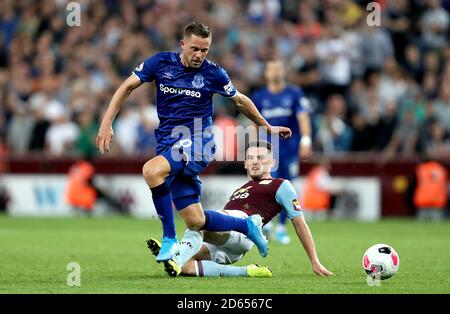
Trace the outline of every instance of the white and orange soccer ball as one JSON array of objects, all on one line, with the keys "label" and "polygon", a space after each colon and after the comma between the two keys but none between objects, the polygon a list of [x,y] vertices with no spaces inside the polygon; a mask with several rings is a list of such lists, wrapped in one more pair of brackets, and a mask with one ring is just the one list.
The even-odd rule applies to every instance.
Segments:
[{"label": "white and orange soccer ball", "polygon": [[362,262],[363,267],[366,273],[373,278],[378,278],[382,280],[392,277],[398,271],[400,262],[399,256],[397,252],[390,245],[384,244],[375,244],[368,249],[364,254]]}]

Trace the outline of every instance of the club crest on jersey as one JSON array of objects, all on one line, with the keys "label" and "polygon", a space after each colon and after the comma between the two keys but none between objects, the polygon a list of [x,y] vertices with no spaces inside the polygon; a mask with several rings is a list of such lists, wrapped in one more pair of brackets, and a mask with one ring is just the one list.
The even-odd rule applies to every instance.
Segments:
[{"label": "club crest on jersey", "polygon": [[205,85],[204,82],[204,77],[202,75],[198,74],[199,75],[195,75],[193,80],[192,82],[192,86],[195,88],[201,88]]}]

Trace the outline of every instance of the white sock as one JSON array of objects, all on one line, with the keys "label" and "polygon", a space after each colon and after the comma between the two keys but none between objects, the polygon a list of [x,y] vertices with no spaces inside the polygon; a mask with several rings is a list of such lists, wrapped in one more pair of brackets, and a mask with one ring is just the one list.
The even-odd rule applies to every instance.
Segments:
[{"label": "white sock", "polygon": [[187,229],[183,237],[180,242],[179,247],[179,254],[175,258],[176,262],[181,266],[182,266],[197,253],[200,249],[203,242],[203,238],[202,234],[198,231],[191,230]]}]

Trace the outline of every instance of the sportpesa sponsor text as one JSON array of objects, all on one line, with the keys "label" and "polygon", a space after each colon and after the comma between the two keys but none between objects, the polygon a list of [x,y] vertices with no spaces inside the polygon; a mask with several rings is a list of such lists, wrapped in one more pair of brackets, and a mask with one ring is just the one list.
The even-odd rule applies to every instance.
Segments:
[{"label": "sportpesa sponsor text", "polygon": [[165,95],[166,93],[173,94],[177,94],[189,96],[199,98],[201,98],[201,93],[198,91],[191,90],[182,88],[170,87],[163,85],[165,84],[160,84],[159,87],[160,91],[164,93]]}]

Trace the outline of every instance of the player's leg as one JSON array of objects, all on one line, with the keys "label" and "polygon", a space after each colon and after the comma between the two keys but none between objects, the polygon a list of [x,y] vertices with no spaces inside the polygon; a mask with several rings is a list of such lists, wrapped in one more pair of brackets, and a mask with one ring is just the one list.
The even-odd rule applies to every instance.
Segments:
[{"label": "player's leg", "polygon": [[172,169],[171,165],[167,159],[162,155],[158,155],[147,162],[143,167],[143,175],[152,193],[152,197],[157,214],[162,223],[163,231],[163,236],[162,247],[158,256],[157,257],[157,261],[163,261],[171,259],[178,251],[173,211],[172,208],[172,199],[170,191],[169,184],[166,179],[169,175]]},{"label": "player's leg", "polygon": [[[198,196],[191,196],[174,199],[175,207],[188,205],[180,210],[180,216],[185,222],[188,228],[179,245],[179,254],[164,262],[165,271],[172,276],[178,276],[181,272],[183,266],[187,262],[199,251],[203,242],[203,236],[200,230],[205,228],[200,227],[202,222],[205,226],[209,216],[217,220],[225,221],[226,228],[236,229],[242,236],[247,235],[246,239],[253,245],[253,241],[257,243],[259,252],[262,256],[266,256],[268,252],[267,240],[263,237],[261,227],[262,223],[260,215],[254,215],[245,219],[231,216],[215,210],[213,215],[204,214],[200,203],[187,204],[192,201],[196,200]],[[215,229],[224,229],[222,225],[217,225]],[[259,227],[254,220],[259,217]],[[241,229],[244,222],[246,229]],[[221,241],[225,241],[226,233]],[[219,235],[213,237],[217,240]],[[233,227],[233,221],[235,224]]]},{"label": "player's leg", "polygon": [[[199,252],[195,256],[185,263],[182,269],[182,274],[186,276],[209,277],[243,277],[247,276],[247,270],[245,266],[235,266],[223,265],[214,261],[207,246],[203,244]],[[215,249],[216,252],[221,249]]]},{"label": "player's leg", "polygon": [[[187,228],[193,231],[205,230],[222,232],[223,231],[237,231],[249,237],[257,246],[260,253],[264,258],[268,253],[268,243],[262,233],[262,219],[260,215],[255,215],[246,218],[234,217],[219,211],[207,210],[205,212],[199,202],[188,205],[180,210],[180,217],[185,221]],[[193,201],[197,197],[185,197],[180,199],[173,199],[177,209],[189,203],[186,200],[190,199]]]},{"label": "player's leg", "polygon": [[203,277],[245,277],[249,276],[254,277],[272,277],[272,271],[268,267],[252,264],[245,266],[238,266],[228,265],[241,260],[245,254],[253,247],[253,243],[246,237],[240,233],[233,231],[229,233],[216,234],[215,232],[205,232],[205,238],[212,242],[204,242],[202,248],[197,255],[186,264],[186,267],[183,267],[183,273]]},{"label": "player's leg", "polygon": [[188,175],[178,175],[174,180],[172,184],[172,189],[173,201],[182,218],[185,222],[188,229],[193,230],[224,231],[236,231],[244,234],[250,238],[256,244],[261,255],[265,257],[268,253],[268,243],[262,233],[262,218],[258,215],[254,215],[250,217],[234,217],[219,211],[209,210],[204,211],[200,203],[201,183],[197,175],[193,176],[187,176],[190,174],[200,172],[196,170],[192,172],[191,168],[196,167],[195,162],[191,162],[189,166],[183,171]]}]

